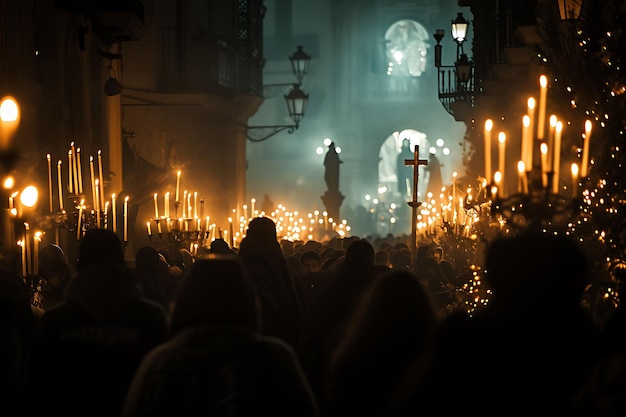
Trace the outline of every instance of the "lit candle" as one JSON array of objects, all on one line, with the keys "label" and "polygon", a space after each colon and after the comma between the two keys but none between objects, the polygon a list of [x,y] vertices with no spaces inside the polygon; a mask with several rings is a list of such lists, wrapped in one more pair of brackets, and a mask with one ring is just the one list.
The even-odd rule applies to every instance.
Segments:
[{"label": "lit candle", "polygon": [[58,159],[57,168],[58,185],[59,203],[59,211],[63,211],[64,207],[63,206],[63,197],[62,188],[63,190],[62,181],[62,173],[61,169],[62,161]]},{"label": "lit candle", "polygon": [[101,201],[100,200],[99,195],[99,180],[95,179],[95,194],[96,207],[95,205],[96,211],[96,216],[97,226],[99,229],[101,225],[100,214],[100,206],[97,202]]},{"label": "lit candle", "polygon": [[158,200],[158,194],[156,193],[155,192],[153,196],[154,206],[154,213],[155,213],[154,217],[155,219],[159,219]]},{"label": "lit candle", "polygon": [[187,207],[187,216],[190,218],[192,218],[192,208],[191,197],[192,195],[190,191],[189,193],[187,193],[186,201]]},{"label": "lit candle", "polygon": [[545,188],[547,185],[547,178],[548,164],[547,157],[548,147],[546,143],[541,143],[540,148],[541,167],[542,175],[542,184]]},{"label": "lit candle", "polygon": [[547,77],[544,75],[540,75],[540,88],[539,111],[537,127],[537,139],[541,141],[544,137],[545,124],[547,101]]},{"label": "lit candle", "polygon": [[209,230],[210,216],[206,216],[205,232],[206,231],[208,232]]},{"label": "lit candle", "polygon": [[257,199],[253,198],[251,200],[251,215],[252,217],[256,217],[255,208],[255,204],[256,200]]},{"label": "lit candle", "polygon": [[27,276],[27,270],[26,253],[26,249],[24,240],[20,240],[17,242],[20,247],[21,253],[21,258],[22,276],[25,277]]},{"label": "lit candle", "polygon": [[183,207],[182,218],[186,218],[187,200],[187,190],[184,190],[183,195],[182,205]]},{"label": "lit candle", "polygon": [[114,233],[117,233],[117,226],[116,207],[116,195],[114,192],[111,196],[112,219],[112,228]]},{"label": "lit candle", "polygon": [[165,218],[169,218],[170,217],[169,213],[170,197],[170,192],[166,192],[164,198],[164,216]]},{"label": "lit candle", "polygon": [[109,205],[110,205],[109,201],[106,201],[104,207],[104,228],[107,229],[108,229],[108,213]]},{"label": "lit candle", "polygon": [[197,196],[197,192],[194,192],[194,219],[197,219],[198,217]]},{"label": "lit candle", "polygon": [[528,189],[526,172],[526,168],[524,162],[525,161],[520,160],[517,165],[518,173],[518,192],[526,194],[527,192],[528,194]]},{"label": "lit candle", "polygon": [[156,220],[157,228],[157,233],[160,235],[158,236],[162,235],[162,229],[161,220],[159,219]]},{"label": "lit candle", "polygon": [[[548,147],[548,162],[551,164],[554,159],[554,147],[555,135],[556,125],[558,121],[556,115],[551,115],[549,119],[549,126],[548,143],[547,141]],[[548,167],[548,171],[550,171],[550,167]]]},{"label": "lit candle", "polygon": [[179,196],[180,198],[180,184],[181,172],[180,169],[177,173],[176,189],[175,194],[175,201],[178,202],[180,201]]},{"label": "lit candle", "polygon": [[34,259],[33,264],[33,268],[34,274],[36,277],[39,273],[39,269],[38,267],[39,257],[38,253],[39,251],[39,244],[41,240],[41,233],[43,232],[37,231],[34,235],[33,240],[34,244],[33,255]]},{"label": "lit candle", "polygon": [[78,156],[76,150],[75,143],[71,141],[70,148],[69,158],[71,159],[71,163],[68,167],[68,171],[72,171],[69,174],[70,182],[76,185],[74,187],[74,193],[78,194],[79,192],[77,185],[78,172],[77,169],[77,158]]},{"label": "lit candle", "polygon": [[52,212],[53,210],[53,200],[52,179],[51,158],[51,154],[47,154],[47,164],[48,172],[49,202],[49,211]]},{"label": "lit candle", "polygon": [[576,197],[577,195],[578,182],[579,168],[577,164],[572,162],[571,166],[572,184],[572,197]]},{"label": "lit candle", "polygon": [[82,222],[83,211],[84,205],[84,199],[81,199],[80,202],[78,218],[77,224],[76,237],[77,240],[80,240],[81,236]]},{"label": "lit candle", "polygon": [[74,187],[73,183],[74,181],[72,173],[74,164],[73,159],[72,150],[68,150],[68,168],[69,166],[68,173],[68,190],[70,194],[74,194]]},{"label": "lit candle", "polygon": [[147,233],[150,238],[152,235],[151,226],[151,222],[149,221],[148,220],[146,224],[147,226]]},{"label": "lit candle", "polygon": [[90,164],[89,162],[90,167],[91,181],[92,199],[93,203],[93,207],[96,208],[97,204],[96,189],[96,180],[95,176],[94,163],[93,156],[90,156],[89,158]]},{"label": "lit candle", "polygon": [[123,210],[123,240],[124,242],[128,242],[128,202],[129,198],[130,197],[126,196],[124,201]]},{"label": "lit candle", "polygon": [[531,139],[530,122],[530,118],[528,115],[524,115],[522,120],[523,124],[522,133],[521,154],[520,159],[525,162],[525,166],[527,164],[528,160],[529,149],[531,149]]},{"label": "lit candle", "polygon": [[558,121],[555,128],[554,144],[554,148],[553,173],[553,193],[558,195],[559,189],[560,163],[561,143],[563,124],[561,121]]},{"label": "lit candle", "polygon": [[31,267],[32,259],[32,255],[30,247],[30,228],[28,223],[24,223],[25,233],[25,238],[24,238],[26,250],[26,259],[27,271],[27,275],[30,275],[32,272],[32,265]]},{"label": "lit candle", "polygon": [[98,150],[98,166],[99,174],[98,172],[99,184],[99,196],[98,203],[101,211],[104,205],[104,189],[103,174],[102,159],[101,150]]},{"label": "lit candle", "polygon": [[589,167],[588,169],[589,161],[589,143],[591,135],[592,125],[590,120],[586,120],[585,125],[585,131],[583,149],[581,166],[580,175],[585,179],[588,175]]},{"label": "lit candle", "polygon": [[490,118],[485,121],[484,134],[484,148],[485,155],[484,153],[485,162],[484,160],[485,170],[485,177],[488,183],[492,181],[491,172],[491,132],[493,128],[493,122]]},{"label": "lit candle", "polygon": [[77,180],[77,191],[78,195],[83,193],[82,174],[82,165],[80,155],[80,148],[77,148],[76,151],[75,164],[77,168],[76,176]]},{"label": "lit candle", "polygon": [[499,132],[498,136],[499,148],[499,162],[498,169],[501,175],[501,182],[502,184],[501,189],[504,198],[505,195],[504,189],[505,167],[505,158],[506,138],[506,134],[503,132]]}]

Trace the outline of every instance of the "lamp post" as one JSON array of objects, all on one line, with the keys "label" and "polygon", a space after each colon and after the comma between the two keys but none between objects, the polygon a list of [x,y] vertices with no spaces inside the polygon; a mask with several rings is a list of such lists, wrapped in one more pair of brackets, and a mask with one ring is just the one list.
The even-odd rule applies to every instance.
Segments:
[{"label": "lamp post", "polygon": [[304,93],[300,88],[302,80],[307,72],[311,57],[304,51],[302,46],[298,45],[296,51],[289,58],[293,72],[298,82],[285,84],[275,84],[264,86],[264,100],[274,96],[273,92],[284,90],[285,87],[291,87],[288,93],[284,95],[285,102],[290,116],[294,123],[285,125],[267,125],[247,126],[247,139],[253,142],[260,142],[270,138],[280,132],[286,130],[290,134],[299,128],[299,125],[305,113],[309,95]]},{"label": "lamp post", "polygon": [[456,59],[454,65],[442,65],[442,47],[441,42],[445,35],[445,29],[437,29],[433,35],[436,41],[434,62],[435,66],[438,70],[438,96],[440,100],[447,112],[454,116],[457,121],[462,121],[461,114],[454,114],[455,110],[459,113],[460,104],[463,103],[473,106],[474,91],[473,66],[473,61],[463,52],[463,45],[466,40],[469,23],[460,11],[454,20],[451,21],[451,31],[452,37],[457,44]]}]

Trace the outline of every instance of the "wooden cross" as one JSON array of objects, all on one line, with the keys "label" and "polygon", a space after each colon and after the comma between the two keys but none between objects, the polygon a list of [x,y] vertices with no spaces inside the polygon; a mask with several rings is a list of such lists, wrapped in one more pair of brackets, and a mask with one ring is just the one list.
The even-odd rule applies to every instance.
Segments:
[{"label": "wooden cross", "polygon": [[412,202],[409,202],[409,205],[413,206],[415,204],[420,205],[423,203],[418,203],[418,191],[419,169],[419,165],[428,165],[428,160],[424,159],[419,159],[419,147],[417,144],[414,148],[414,159],[405,159],[404,162],[405,165],[413,165],[413,197]]},{"label": "wooden cross", "polygon": [[419,165],[427,165],[428,161],[424,159],[419,159],[419,147],[417,144],[414,148],[414,155],[413,159],[404,159],[404,165],[413,165],[413,192],[412,201],[407,203],[412,207],[412,217],[411,221],[412,237],[411,247],[412,257],[412,263],[415,264],[417,252],[417,235],[416,231],[417,225],[417,209],[422,203],[418,201],[418,191],[419,169]]}]

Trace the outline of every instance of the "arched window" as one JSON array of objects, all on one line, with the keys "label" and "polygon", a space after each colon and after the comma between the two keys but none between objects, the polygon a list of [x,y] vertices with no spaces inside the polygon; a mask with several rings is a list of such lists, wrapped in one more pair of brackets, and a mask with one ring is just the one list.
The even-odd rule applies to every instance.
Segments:
[{"label": "arched window", "polygon": [[390,76],[406,76],[419,77],[426,70],[426,61],[429,45],[428,41],[429,35],[425,28],[416,21],[406,19],[395,22],[388,28],[385,34],[386,54],[388,63],[387,74]]}]

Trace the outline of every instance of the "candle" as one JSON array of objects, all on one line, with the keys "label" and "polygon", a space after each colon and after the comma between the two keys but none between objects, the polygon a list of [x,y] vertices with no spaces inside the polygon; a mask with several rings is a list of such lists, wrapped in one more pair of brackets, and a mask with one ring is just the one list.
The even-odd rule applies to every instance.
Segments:
[{"label": "candle", "polygon": [[206,216],[206,218],[205,231],[209,232],[209,228],[210,216]]},{"label": "candle", "polygon": [[59,203],[59,211],[63,211],[64,207],[63,206],[63,197],[62,188],[63,190],[62,181],[62,174],[61,169],[62,161],[58,159],[57,168],[58,185]]},{"label": "candle", "polygon": [[498,169],[501,175],[502,189],[503,196],[505,196],[504,189],[505,167],[505,156],[506,138],[506,134],[503,132],[499,132],[498,136],[499,148],[499,162]]},{"label": "candle", "polygon": [[527,192],[528,194],[528,188],[526,172],[526,168],[524,162],[525,161],[520,160],[517,165],[518,173],[518,192],[526,194]]},{"label": "candle", "polygon": [[524,115],[522,120],[523,124],[522,132],[521,155],[520,159],[525,162],[525,166],[528,162],[529,156],[529,150],[532,147],[531,142],[530,119],[529,115]]},{"label": "candle", "polygon": [[21,254],[21,258],[22,276],[25,277],[27,276],[27,270],[26,253],[26,249],[24,240],[20,240],[19,239],[18,244],[20,246]]},{"label": "candle", "polygon": [[234,245],[233,239],[234,235],[233,232],[233,228],[232,217],[228,217],[229,227],[230,246],[233,247]]},{"label": "candle", "polygon": [[183,207],[182,218],[186,218],[187,200],[187,190],[184,190],[183,195],[182,205]]},{"label": "candle", "polygon": [[47,163],[48,173],[49,201],[49,211],[52,212],[53,210],[53,201],[52,178],[51,159],[51,155],[47,153]]},{"label": "candle", "polygon": [[[99,204],[96,204],[96,216],[97,226],[99,229],[101,224],[100,215],[100,208]],[[99,180],[95,178],[95,192],[96,196],[95,201],[97,202],[100,200],[99,195]]]},{"label": "candle", "polygon": [[72,152],[70,149],[68,152],[68,168],[69,166],[68,173],[68,189],[70,194],[74,194],[74,187],[73,183],[74,181],[72,173],[74,164],[73,161],[73,157]]},{"label": "candle", "polygon": [[540,88],[539,111],[537,127],[537,139],[541,140],[544,138],[545,122],[546,115],[547,97],[547,77],[544,75],[540,75]]},{"label": "candle", "polygon": [[181,172],[180,169],[177,173],[176,189],[175,194],[175,201],[178,202],[180,201],[179,196],[180,198],[180,184]]},{"label": "candle", "polygon": [[485,177],[488,183],[492,181],[491,172],[491,132],[493,128],[493,122],[490,118],[485,121],[484,134],[484,154],[485,162],[484,160],[485,170]]},{"label": "candle", "polygon": [[96,181],[94,167],[94,163],[93,156],[89,156],[89,160],[91,180],[91,186],[92,196],[93,206],[95,209],[97,205],[96,188]]},{"label": "candle", "polygon": [[98,172],[99,184],[99,196],[98,203],[101,211],[104,205],[104,191],[103,172],[102,161],[101,150],[98,150],[98,168],[99,174]]},{"label": "candle", "polygon": [[191,196],[192,196],[191,192],[190,192],[186,194],[187,214],[187,215],[190,219],[192,217],[192,213]]},{"label": "candle", "polygon": [[36,277],[39,273],[38,262],[39,264],[39,243],[41,240],[41,236],[42,232],[38,231],[34,234],[33,240],[34,244],[33,257],[34,255],[33,268],[34,274]]},{"label": "candle", "polygon": [[251,200],[251,215],[252,217],[256,217],[255,208],[255,204],[256,200],[257,199],[253,198]]},{"label": "candle", "polygon": [[197,197],[197,192],[194,192],[194,219],[197,219],[198,217]]},{"label": "candle", "polygon": [[577,164],[572,162],[571,166],[572,184],[572,197],[576,197],[577,195],[578,179],[579,169]]},{"label": "candle", "polygon": [[160,237],[161,234],[162,236],[162,227],[160,219],[157,219],[156,221],[157,227],[157,231]]},{"label": "candle", "polygon": [[[554,159],[554,147],[555,135],[556,125],[558,121],[556,115],[551,115],[549,119],[549,123],[548,146],[548,162],[551,164]],[[547,170],[550,171],[550,166]]]},{"label": "candle", "polygon": [[585,125],[585,133],[584,138],[582,158],[580,174],[585,179],[588,175],[589,167],[588,169],[589,161],[589,143],[591,135],[592,125],[590,120],[586,120]]},{"label": "candle", "polygon": [[30,275],[32,272],[32,265],[31,267],[32,260],[32,255],[30,247],[30,229],[29,224],[25,222],[24,224],[25,232],[24,239],[25,245],[26,259],[27,271],[27,275]]},{"label": "candle", "polygon": [[548,167],[547,156],[548,148],[546,143],[541,143],[540,148],[541,167],[542,175],[542,184],[545,188],[547,185],[547,173],[549,168]]},{"label": "candle", "polygon": [[80,148],[77,148],[76,151],[75,164],[77,167],[77,191],[75,191],[79,194],[83,194],[82,174],[82,165],[80,157]]},{"label": "candle", "polygon": [[70,187],[74,189],[74,193],[78,194],[79,192],[77,185],[78,171],[77,170],[77,156],[75,144],[73,141],[70,145],[71,148],[69,154],[69,159],[72,161],[68,167],[68,171],[71,171],[68,176],[71,183],[77,186]]},{"label": "candle", "polygon": [[157,193],[154,193],[153,198],[154,203],[154,207],[155,219],[159,219],[158,201],[158,197]]},{"label": "candle", "polygon": [[129,198],[130,197],[126,196],[124,201],[123,210],[123,241],[126,242],[128,241],[128,202]]},{"label": "candle", "polygon": [[84,199],[81,199],[80,202],[78,218],[76,234],[76,238],[78,241],[81,237],[82,220],[84,203]]},{"label": "candle", "polygon": [[170,192],[166,192],[164,198],[164,216],[165,218],[169,218],[170,216],[169,212],[170,198]]},{"label": "candle", "polygon": [[148,220],[146,224],[147,226],[147,233],[150,238],[152,235],[151,226],[151,222],[149,221]]},{"label": "candle", "polygon": [[554,157],[553,164],[553,193],[558,195],[559,191],[560,162],[561,145],[561,141],[563,125],[562,121],[558,121],[555,128],[554,145],[554,149],[553,153]]},{"label": "candle", "polygon": [[108,209],[110,204],[109,201],[106,201],[104,207],[104,228],[107,229],[108,229]]},{"label": "candle", "polygon": [[112,224],[113,232],[117,234],[117,227],[116,208],[116,195],[114,192],[111,197],[112,217]]}]

